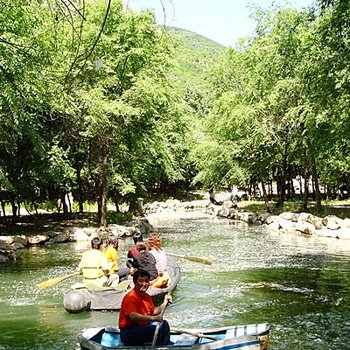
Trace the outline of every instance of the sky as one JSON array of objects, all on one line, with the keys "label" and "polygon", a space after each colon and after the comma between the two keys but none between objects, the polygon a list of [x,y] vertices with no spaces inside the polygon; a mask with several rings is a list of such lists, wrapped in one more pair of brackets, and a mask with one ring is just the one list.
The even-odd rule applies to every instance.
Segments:
[{"label": "sky", "polygon": [[[254,22],[250,18],[250,12],[249,5],[255,4],[264,9],[268,9],[273,4],[279,4],[286,8],[286,1],[260,0],[124,0],[124,3],[128,4],[130,8],[137,10],[151,9],[155,12],[157,24],[172,26],[189,30],[213,40],[223,45],[234,47],[238,39],[245,36],[249,36],[253,32],[254,26]],[[314,0],[289,0],[288,4],[293,7],[299,9],[306,7],[312,4]],[[165,15],[162,7],[162,3],[165,9]]]}]

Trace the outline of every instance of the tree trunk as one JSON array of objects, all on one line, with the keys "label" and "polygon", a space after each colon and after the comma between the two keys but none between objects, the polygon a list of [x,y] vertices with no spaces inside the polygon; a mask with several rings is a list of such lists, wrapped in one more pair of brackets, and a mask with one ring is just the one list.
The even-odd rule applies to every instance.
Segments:
[{"label": "tree trunk", "polygon": [[108,227],[107,218],[107,204],[108,186],[107,182],[108,164],[108,149],[107,138],[105,137],[101,137],[100,152],[101,150],[100,157],[100,185],[101,193],[100,191],[101,199],[101,211],[100,226],[104,227]]},{"label": "tree trunk", "polygon": [[316,162],[314,158],[312,161],[312,174],[315,191],[316,209],[317,213],[321,214],[322,210],[321,199],[319,185],[317,173]]},{"label": "tree trunk", "polygon": [[309,193],[308,188],[309,172],[308,167],[308,163],[306,159],[305,161],[304,176],[304,186],[303,203],[303,210],[306,211],[308,210],[308,195]]},{"label": "tree trunk", "polygon": [[117,214],[118,213],[120,213],[119,204],[119,196],[120,195],[116,194],[114,196],[114,200]]},{"label": "tree trunk", "polygon": [[81,169],[77,164],[76,171],[77,180],[78,190],[78,199],[79,209],[79,213],[82,213],[84,209],[83,208],[83,195],[82,184],[81,173]]}]

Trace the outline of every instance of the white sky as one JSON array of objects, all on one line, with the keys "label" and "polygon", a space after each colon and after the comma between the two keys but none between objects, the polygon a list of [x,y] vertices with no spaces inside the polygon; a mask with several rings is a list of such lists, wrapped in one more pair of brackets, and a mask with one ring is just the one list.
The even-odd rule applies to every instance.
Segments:
[{"label": "white sky", "polygon": [[[198,0],[123,0],[131,8],[136,10],[151,9],[155,12],[157,24],[164,24],[189,30],[202,35],[226,46],[234,46],[238,39],[251,34],[254,27],[254,23],[249,17],[250,14],[249,5],[254,4],[266,9],[277,4],[287,8],[286,1],[282,0]],[[309,6],[313,3],[313,0],[289,0],[287,4],[298,9]],[[165,9],[165,17],[162,7],[162,2]]]}]

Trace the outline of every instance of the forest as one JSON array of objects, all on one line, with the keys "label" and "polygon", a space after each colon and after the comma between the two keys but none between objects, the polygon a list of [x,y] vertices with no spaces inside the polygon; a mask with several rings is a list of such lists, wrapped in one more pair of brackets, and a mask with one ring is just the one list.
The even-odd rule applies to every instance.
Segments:
[{"label": "forest", "polygon": [[[161,194],[176,197],[179,193],[199,189],[229,189],[234,185],[265,201],[268,211],[272,195],[280,206],[299,195],[305,211],[312,199],[320,211],[323,200],[345,194],[350,185],[350,112],[350,2],[342,0],[317,0],[312,7],[298,10],[286,6],[267,10],[256,7],[251,10],[257,25],[250,37],[242,38],[235,47],[225,48],[188,32],[157,25],[152,11],[136,12],[118,0],[0,0],[0,197],[3,211],[6,204],[11,203],[14,218],[18,215],[20,206],[35,209],[46,203],[54,203],[71,193],[78,204],[77,211],[83,212],[85,203],[97,202],[100,226],[107,226],[107,203],[128,203],[132,212],[139,199]],[[296,192],[292,179],[300,179],[300,189]]]}]

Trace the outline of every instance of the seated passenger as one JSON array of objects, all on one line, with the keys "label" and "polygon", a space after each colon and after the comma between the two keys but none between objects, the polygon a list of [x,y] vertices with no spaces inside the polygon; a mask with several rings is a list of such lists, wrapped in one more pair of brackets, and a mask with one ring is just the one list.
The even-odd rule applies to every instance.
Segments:
[{"label": "seated passenger", "polygon": [[131,262],[132,266],[135,270],[139,270],[140,269],[148,272],[150,276],[150,282],[151,284],[157,280],[158,278],[158,272],[156,266],[156,260],[154,256],[149,252],[145,243],[143,242],[138,242],[137,247],[137,249],[139,253]]},{"label": "seated passenger", "polygon": [[94,285],[100,287],[104,286],[108,280],[109,266],[106,258],[100,249],[102,245],[101,238],[96,237],[91,240],[91,247],[92,249],[83,253],[81,260],[77,269],[78,272],[83,274],[83,282],[89,286]]},{"label": "seated passenger", "polygon": [[165,250],[162,248],[162,244],[160,234],[156,232],[151,232],[148,239],[147,243],[150,253],[155,257],[156,261],[156,266],[158,273],[158,278],[153,284],[152,282],[152,287],[165,288],[169,283],[170,277],[167,271],[166,272],[167,266],[167,259]]},{"label": "seated passenger", "polygon": [[128,250],[127,257],[127,261],[126,265],[130,268],[132,267],[132,262],[139,254],[139,250],[138,252],[137,246],[139,242],[143,242],[143,237],[141,233],[135,233],[133,236],[134,245]]},{"label": "seated passenger", "polygon": [[109,268],[108,278],[107,285],[115,287],[118,283],[121,278],[125,278],[129,273],[129,268],[125,267],[120,269],[118,262],[118,255],[117,250],[119,245],[118,242],[118,238],[114,235],[109,235],[106,248],[105,247],[104,254],[106,258]]}]

